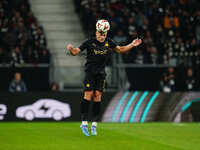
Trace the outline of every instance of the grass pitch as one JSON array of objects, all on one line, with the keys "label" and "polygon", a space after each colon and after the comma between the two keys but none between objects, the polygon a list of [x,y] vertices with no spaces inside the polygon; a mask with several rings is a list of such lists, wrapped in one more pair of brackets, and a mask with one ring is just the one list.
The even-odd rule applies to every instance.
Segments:
[{"label": "grass pitch", "polygon": [[142,124],[136,123],[137,124],[121,123],[98,123],[98,136],[94,137],[94,136],[87,137],[82,134],[80,128],[80,123],[55,123],[51,122],[41,123],[26,123],[0,123],[0,150],[200,150],[200,124],[196,123],[187,124],[183,123],[179,124],[169,123],[146,123]]}]

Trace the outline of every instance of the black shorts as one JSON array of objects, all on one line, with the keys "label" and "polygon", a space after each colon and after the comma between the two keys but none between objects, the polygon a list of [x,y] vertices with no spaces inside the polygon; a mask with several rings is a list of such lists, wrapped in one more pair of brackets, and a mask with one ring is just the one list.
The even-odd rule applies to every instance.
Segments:
[{"label": "black shorts", "polygon": [[94,90],[98,90],[102,92],[103,92],[104,88],[105,90],[106,79],[105,81],[106,74],[99,73],[95,74],[86,72],[85,76],[84,85],[84,91]]}]

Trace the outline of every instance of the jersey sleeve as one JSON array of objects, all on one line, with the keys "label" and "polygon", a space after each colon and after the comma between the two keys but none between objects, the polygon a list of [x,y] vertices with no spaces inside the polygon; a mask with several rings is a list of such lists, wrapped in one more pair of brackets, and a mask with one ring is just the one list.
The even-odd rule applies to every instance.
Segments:
[{"label": "jersey sleeve", "polygon": [[113,49],[114,48],[118,46],[115,41],[109,38],[108,41],[109,43],[109,47]]},{"label": "jersey sleeve", "polygon": [[87,40],[83,42],[79,47],[81,51],[83,51],[88,48],[89,40]]}]

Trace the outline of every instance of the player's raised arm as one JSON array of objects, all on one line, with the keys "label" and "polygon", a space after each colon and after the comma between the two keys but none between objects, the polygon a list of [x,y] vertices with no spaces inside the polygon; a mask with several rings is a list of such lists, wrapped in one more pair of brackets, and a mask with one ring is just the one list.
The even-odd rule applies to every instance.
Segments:
[{"label": "player's raised arm", "polygon": [[123,53],[127,52],[133,48],[134,47],[136,47],[142,43],[142,40],[137,38],[138,39],[133,40],[130,44],[123,46],[117,46],[113,49],[118,53]]},{"label": "player's raised arm", "polygon": [[81,51],[80,48],[74,48],[73,45],[69,44],[67,46],[67,50],[74,56],[78,55],[80,52]]}]

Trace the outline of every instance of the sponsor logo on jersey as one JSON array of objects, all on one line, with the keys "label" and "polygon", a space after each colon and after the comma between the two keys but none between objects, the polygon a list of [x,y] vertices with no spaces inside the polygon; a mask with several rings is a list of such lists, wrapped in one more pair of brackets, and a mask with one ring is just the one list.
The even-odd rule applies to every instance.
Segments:
[{"label": "sponsor logo on jersey", "polygon": [[99,51],[95,49],[93,50],[96,56],[97,55],[103,55],[107,54],[108,50],[99,50]]}]

